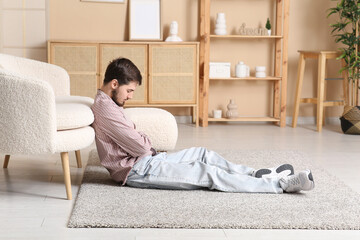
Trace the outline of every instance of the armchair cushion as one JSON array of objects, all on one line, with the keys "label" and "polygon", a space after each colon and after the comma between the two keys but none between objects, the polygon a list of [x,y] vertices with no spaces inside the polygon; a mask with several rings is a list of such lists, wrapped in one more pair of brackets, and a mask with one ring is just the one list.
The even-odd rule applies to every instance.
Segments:
[{"label": "armchair cushion", "polygon": [[85,127],[70,130],[66,131],[57,131],[56,134],[56,143],[55,152],[63,152],[74,151],[85,148],[92,144],[92,141],[93,143],[95,137],[95,133],[93,128],[89,126]]},{"label": "armchair cushion", "polygon": [[80,103],[85,105],[89,107],[91,107],[93,105],[94,101],[95,100],[89,97],[79,96],[58,96],[60,97],[56,97],[56,102],[59,103]]},{"label": "armchair cushion", "polygon": [[67,96],[63,97],[56,97],[56,110],[57,130],[67,130],[74,129],[91,125],[94,120],[94,117],[90,107],[93,102],[93,99],[87,97],[73,96]]}]

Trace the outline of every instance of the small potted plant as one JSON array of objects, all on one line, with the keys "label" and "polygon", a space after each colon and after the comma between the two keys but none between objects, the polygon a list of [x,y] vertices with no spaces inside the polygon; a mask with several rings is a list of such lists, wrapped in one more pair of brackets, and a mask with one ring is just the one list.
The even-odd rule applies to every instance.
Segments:
[{"label": "small potted plant", "polygon": [[267,21],[265,27],[267,29],[269,37],[271,34],[271,24],[269,18],[267,18]]},{"label": "small potted plant", "polygon": [[349,81],[347,95],[345,101],[345,105],[343,114],[340,119],[343,132],[347,134],[360,134],[360,117],[359,94],[360,64],[359,43],[360,43],[359,36],[360,5],[360,0],[335,0],[338,1],[336,7],[330,8],[328,16],[335,14],[339,16],[338,22],[330,25],[333,28],[332,33],[335,37],[337,43],[342,43],[342,47],[340,49],[342,53],[338,59],[343,60],[343,67],[340,71],[346,71],[346,74]]}]

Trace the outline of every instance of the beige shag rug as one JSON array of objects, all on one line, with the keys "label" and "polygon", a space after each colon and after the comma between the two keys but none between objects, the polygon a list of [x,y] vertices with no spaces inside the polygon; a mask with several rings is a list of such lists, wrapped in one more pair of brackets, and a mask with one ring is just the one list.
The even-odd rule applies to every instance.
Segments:
[{"label": "beige shag rug", "polygon": [[312,165],[305,154],[295,151],[251,151],[235,150],[219,151],[220,154],[233,162],[242,164],[257,168],[275,166],[282,163],[290,163],[294,165],[295,171],[311,167],[315,181],[315,187],[313,191],[295,194],[261,194],[227,193],[205,190],[188,191],[143,189],[119,186],[111,180],[107,171],[100,164],[96,150],[93,150],[90,154],[83,180],[68,226],[74,228],[97,228],[101,227],[114,228],[233,228],[258,229],[360,229],[360,195],[348,187],[336,178],[325,171]]}]

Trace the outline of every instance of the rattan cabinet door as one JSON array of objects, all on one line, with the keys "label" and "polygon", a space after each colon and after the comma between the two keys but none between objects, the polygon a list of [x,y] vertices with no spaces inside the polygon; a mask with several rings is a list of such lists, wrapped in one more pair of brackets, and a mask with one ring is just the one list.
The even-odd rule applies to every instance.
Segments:
[{"label": "rattan cabinet door", "polygon": [[147,45],[143,44],[136,45],[132,44],[100,44],[100,78],[103,82],[105,72],[108,65],[112,60],[121,57],[127,58],[131,60],[139,69],[142,75],[142,84],[136,88],[132,99],[126,102],[130,105],[133,104],[147,104],[147,76],[148,72],[147,67]]},{"label": "rattan cabinet door", "polygon": [[149,104],[187,104],[196,103],[197,79],[197,45],[178,45],[154,44],[149,46]]},{"label": "rattan cabinet door", "polygon": [[98,75],[97,77],[98,69],[98,44],[64,43],[50,42],[50,57],[49,62],[56,65],[60,66],[65,69],[68,73],[70,77],[70,95],[87,96],[93,98],[95,97],[98,86]]}]

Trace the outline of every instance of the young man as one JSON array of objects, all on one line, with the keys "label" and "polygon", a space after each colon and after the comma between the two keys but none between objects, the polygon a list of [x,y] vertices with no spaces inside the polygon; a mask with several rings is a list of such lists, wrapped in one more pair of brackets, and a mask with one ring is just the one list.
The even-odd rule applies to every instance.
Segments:
[{"label": "young man", "polygon": [[206,188],[229,192],[257,192],[272,193],[295,192],[302,190],[310,190],[314,188],[314,181],[310,170],[306,170],[294,175],[293,167],[288,163],[272,169],[262,169],[258,170],[248,167],[231,163],[215,152],[202,147],[190,148],[174,153],[158,153],[152,147],[150,139],[143,133],[136,130],[135,125],[125,116],[123,108],[126,101],[132,97],[137,86],[141,84],[142,78],[139,70],[130,60],[123,58],[112,60],[106,70],[103,86],[98,91],[92,108],[95,118],[93,125],[96,135],[96,143],[101,163],[109,171],[112,178],[121,184],[135,187],[148,188],[177,189],[193,189]]}]

